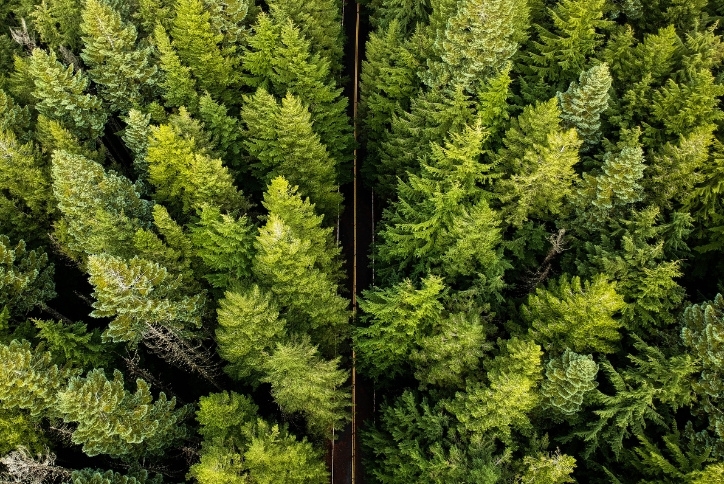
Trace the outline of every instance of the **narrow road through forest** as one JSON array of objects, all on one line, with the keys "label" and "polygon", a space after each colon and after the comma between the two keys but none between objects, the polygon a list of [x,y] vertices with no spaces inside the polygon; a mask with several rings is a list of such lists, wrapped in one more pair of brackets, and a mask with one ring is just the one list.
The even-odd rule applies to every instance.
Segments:
[{"label": "narrow road through forest", "polygon": [[[370,249],[373,238],[374,219],[372,194],[370,189],[364,185],[358,175],[364,156],[363,150],[358,147],[354,153],[352,182],[341,186],[346,205],[339,222],[339,238],[343,249],[349,294],[355,315],[357,308],[357,295],[372,284],[372,273],[369,262]],[[330,468],[332,484],[360,484],[364,482],[361,464],[359,429],[374,415],[374,391],[372,383],[356,375],[354,364],[354,353],[348,356],[349,365],[352,375],[351,385],[352,403],[352,421],[340,431],[336,440],[330,443],[327,461]],[[363,17],[364,13],[361,5],[350,0],[341,0],[343,4],[343,28],[346,36],[345,53],[345,94],[349,100],[349,113],[353,120],[356,140],[358,139],[357,118],[357,108],[359,97],[359,71],[368,29]]]}]

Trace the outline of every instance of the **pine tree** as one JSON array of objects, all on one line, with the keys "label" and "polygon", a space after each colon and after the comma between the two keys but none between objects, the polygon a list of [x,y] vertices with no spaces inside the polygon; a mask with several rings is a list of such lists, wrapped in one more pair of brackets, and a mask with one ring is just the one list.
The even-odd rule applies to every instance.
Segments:
[{"label": "pine tree", "polygon": [[582,282],[578,275],[571,278],[564,274],[558,281],[551,282],[546,289],[538,288],[535,293],[530,295],[526,304],[521,307],[521,315],[530,326],[530,335],[548,351],[563,352],[567,347],[577,352],[592,351],[604,353],[614,352],[621,337],[620,330],[622,322],[614,316],[625,307],[624,298],[616,291],[617,286],[615,282],[609,282],[604,274],[594,276],[591,280]]},{"label": "pine tree", "polygon": [[251,261],[253,257],[253,228],[246,216],[236,219],[231,216],[223,214],[215,207],[204,205],[199,214],[200,220],[191,228],[190,237],[194,247],[194,254],[203,261],[205,272],[204,277],[215,287],[224,289],[249,278],[251,274]]},{"label": "pine tree", "polygon": [[687,307],[682,318],[681,340],[688,349],[701,363],[701,370],[694,384],[694,388],[699,396],[699,405],[694,409],[694,413],[707,417],[709,421],[709,427],[721,439],[724,435],[724,422],[720,413],[722,392],[724,388],[724,380],[721,370],[724,357],[724,345],[722,341],[724,337],[724,296],[717,294],[713,301]]},{"label": "pine tree", "polygon": [[147,157],[149,168],[149,180],[156,188],[155,199],[174,209],[172,213],[188,217],[204,204],[210,204],[228,212],[246,208],[246,202],[242,194],[235,188],[231,174],[219,158],[213,158],[203,152],[198,145],[199,140],[193,137],[187,138],[177,132],[170,123],[151,128]]},{"label": "pine tree", "polygon": [[8,345],[0,345],[0,356],[4,364],[0,367],[0,407],[4,409],[19,409],[28,410],[32,417],[40,416],[57,417],[58,413],[56,404],[58,392],[65,387],[69,378],[74,375],[75,371],[68,368],[60,368],[52,362],[52,354],[39,348],[33,350],[29,342],[25,341],[14,340]]},{"label": "pine tree", "polygon": [[54,266],[48,263],[48,256],[44,252],[33,250],[27,251],[25,242],[21,239],[16,245],[12,245],[8,237],[0,234],[0,304],[12,315],[23,316],[35,307],[44,307],[45,303],[56,296],[55,288],[53,280]]},{"label": "pine tree", "polygon": [[555,30],[550,31],[541,26],[537,26],[540,42],[533,42],[539,53],[531,53],[531,59],[538,76],[543,80],[565,85],[576,78],[579,73],[585,69],[589,58],[602,43],[603,36],[601,32],[609,27],[611,22],[603,19],[605,0],[584,1],[580,0],[562,0],[553,8],[548,10]]},{"label": "pine tree", "polygon": [[557,100],[554,98],[544,103],[537,103],[533,106],[527,106],[505,135],[504,142],[505,147],[498,153],[497,162],[501,173],[509,173],[511,177],[503,179],[496,184],[507,221],[518,228],[531,217],[546,219],[559,214],[564,209],[563,200],[571,194],[573,183],[576,177],[573,167],[579,162],[578,153],[581,143],[574,129],[565,130],[560,127],[560,113]]},{"label": "pine tree", "polygon": [[430,332],[430,328],[443,318],[443,306],[440,300],[444,290],[444,285],[441,277],[431,276],[422,280],[420,289],[416,288],[409,279],[390,288],[363,291],[363,298],[359,300],[359,306],[366,315],[369,326],[356,327],[354,340],[358,358],[358,364],[369,377],[393,376],[407,373],[409,356],[414,349],[417,338]]},{"label": "pine tree", "polygon": [[293,332],[311,334],[315,344],[321,344],[325,352],[330,351],[343,333],[348,320],[347,301],[339,295],[335,278],[330,274],[315,267],[317,248],[312,245],[312,241],[301,237],[273,211],[267,218],[266,224],[260,228],[255,244],[256,254],[252,266],[254,274],[261,286],[272,293],[284,317],[289,322],[289,330]]},{"label": "pine tree", "polygon": [[244,292],[226,292],[220,302],[217,310],[219,326],[216,330],[216,337],[219,347],[218,351],[220,356],[230,363],[224,369],[232,378],[241,380],[251,377],[254,383],[258,378],[265,362],[276,345],[286,334],[285,320],[280,316],[269,293],[262,292],[257,285]]},{"label": "pine tree", "polygon": [[50,194],[50,178],[47,167],[32,143],[22,143],[12,131],[0,131],[0,189],[2,193],[0,197],[0,224],[1,232],[16,239],[25,238],[29,242],[38,237],[40,232],[46,230],[50,217],[54,210],[54,202]]},{"label": "pine tree", "polygon": [[110,6],[101,0],[87,0],[83,11],[81,27],[84,45],[81,57],[89,68],[88,75],[97,86],[99,94],[108,104],[111,112],[119,111],[124,115],[130,108],[139,106],[143,100],[142,90],[153,83],[157,68],[151,64],[151,49],[147,47],[140,50],[135,47],[137,35],[134,25],[123,22],[119,13]]},{"label": "pine tree", "polygon": [[326,0],[315,2],[306,2],[302,0],[273,0],[269,2],[270,16],[280,23],[290,19],[306,39],[310,40],[311,53],[329,61],[331,73],[339,73],[342,68],[342,58],[344,41],[342,31],[341,15],[339,9],[339,4],[330,0]]},{"label": "pine tree", "polygon": [[[469,93],[476,94],[486,79],[499,74],[516,52],[519,44],[525,39],[528,26],[528,2],[517,0],[465,0],[458,6],[456,14],[447,21],[443,39],[438,41],[441,59],[441,65],[432,64],[430,76],[438,78],[426,80],[427,85],[433,89],[447,85],[463,86]],[[436,71],[442,71],[439,75]]]},{"label": "pine tree", "polygon": [[194,109],[198,101],[198,95],[196,91],[196,82],[191,76],[191,69],[187,66],[183,65],[179,56],[173,47],[166,31],[163,26],[157,24],[154,31],[154,41],[160,55],[160,67],[164,75],[159,83],[164,93],[165,105],[171,107],[179,107],[184,106]]},{"label": "pine tree", "polygon": [[74,72],[74,66],[64,67],[57,59],[55,53],[47,53],[41,49],[35,48],[28,62],[28,74],[33,81],[32,94],[35,101],[35,109],[50,119],[58,120],[75,135],[83,140],[95,138],[102,135],[107,115],[101,108],[101,99],[87,92],[89,81],[81,72]]},{"label": "pine tree", "polygon": [[545,379],[541,387],[542,403],[542,408],[546,416],[557,421],[563,421],[580,412],[587,394],[597,387],[596,378],[598,367],[591,355],[580,355],[566,348],[561,356],[552,358],[546,365],[545,374]]},{"label": "pine tree", "polygon": [[181,277],[169,274],[167,270],[155,263],[134,257],[128,261],[106,254],[101,255],[91,255],[88,259],[88,270],[94,290],[93,317],[114,317],[104,334],[104,339],[120,342],[125,342],[134,347],[143,339],[151,337],[150,330],[155,324],[183,332],[187,327],[200,327],[200,317],[203,301],[203,294],[189,296],[184,294]]},{"label": "pine tree", "polygon": [[309,197],[319,211],[327,216],[328,222],[332,220],[339,211],[342,199],[337,182],[337,169],[335,161],[329,155],[327,150],[314,130],[310,113],[297,97],[288,93],[279,106],[273,96],[260,87],[254,96],[246,98],[240,115],[246,127],[244,134],[246,151],[258,161],[252,165],[252,173],[266,184],[278,176],[282,176],[292,184],[298,186],[302,195]]},{"label": "pine tree", "polygon": [[119,370],[114,371],[112,380],[107,379],[102,369],[90,371],[85,377],[75,377],[70,380],[67,388],[58,394],[58,410],[66,422],[77,422],[77,427],[73,432],[71,439],[73,443],[82,445],[83,451],[88,455],[106,454],[117,457],[161,454],[175,440],[184,436],[186,432],[185,426],[181,423],[187,413],[186,409],[175,409],[175,399],[168,400],[162,391],[154,402],[147,383],[141,379],[136,380],[136,392],[132,393],[124,389],[123,377]]},{"label": "pine tree", "polygon": [[600,116],[607,109],[612,79],[606,64],[600,64],[581,72],[578,83],[572,82],[565,93],[557,93],[561,108],[561,118],[565,127],[576,127],[579,137],[584,141],[583,150],[588,150],[597,144],[600,136],[601,123]]},{"label": "pine tree", "polygon": [[348,159],[353,140],[346,113],[347,107],[347,99],[341,96],[341,92],[330,79],[330,65],[328,60],[311,53],[310,41],[304,38],[299,30],[290,20],[280,21],[260,13],[254,28],[254,34],[248,38],[249,48],[242,56],[242,68],[247,74],[243,82],[255,88],[262,87],[279,99],[290,93],[300,99],[303,105],[309,106],[315,131],[333,159],[339,163]]},{"label": "pine tree", "polygon": [[317,347],[311,345],[308,338],[302,338],[288,343],[277,343],[270,355],[262,364],[265,375],[260,380],[271,384],[271,394],[284,413],[290,414],[299,412],[305,416],[308,429],[311,433],[321,436],[330,436],[332,430],[341,428],[347,418],[347,401],[349,394],[341,388],[348,380],[348,372],[339,368],[340,359],[324,360],[318,354]]},{"label": "pine tree", "polygon": [[134,185],[125,177],[111,173],[106,173],[102,166],[81,156],[59,151],[53,154],[52,162],[53,193],[58,201],[58,207],[63,217],[56,225],[56,236],[63,247],[75,260],[82,261],[89,254],[107,253],[131,258],[136,252],[133,240],[136,232],[145,225],[150,218],[149,203],[141,199]]},{"label": "pine tree", "polygon": [[222,52],[220,45],[224,37],[222,33],[215,31],[211,23],[211,16],[204,8],[203,0],[178,0],[175,5],[175,17],[172,24],[171,35],[173,39],[172,44],[183,64],[191,70],[201,90],[207,91],[215,98],[221,100],[231,100],[231,93],[226,90],[234,85],[237,79],[235,58],[230,56],[231,52]]}]

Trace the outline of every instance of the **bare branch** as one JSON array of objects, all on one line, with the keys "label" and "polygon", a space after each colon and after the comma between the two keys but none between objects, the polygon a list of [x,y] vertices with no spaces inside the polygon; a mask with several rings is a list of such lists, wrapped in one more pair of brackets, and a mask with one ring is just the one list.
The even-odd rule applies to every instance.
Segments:
[{"label": "bare branch", "polygon": [[6,467],[6,471],[0,474],[0,483],[5,484],[15,483],[30,484],[47,484],[57,482],[62,479],[68,479],[72,473],[69,470],[55,465],[55,455],[47,449],[43,453],[33,456],[27,448],[21,446],[0,459],[0,462]]},{"label": "bare branch", "polygon": [[33,37],[29,32],[25,19],[21,17],[21,26],[17,28],[11,28],[10,31],[11,36],[14,41],[23,47],[29,51],[27,52],[32,52],[37,46]]}]

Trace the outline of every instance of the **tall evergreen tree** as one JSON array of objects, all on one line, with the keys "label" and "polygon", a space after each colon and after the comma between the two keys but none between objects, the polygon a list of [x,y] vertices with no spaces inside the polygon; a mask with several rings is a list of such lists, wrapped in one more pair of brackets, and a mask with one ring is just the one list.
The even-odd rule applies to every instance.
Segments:
[{"label": "tall evergreen tree", "polygon": [[28,251],[23,239],[13,246],[8,237],[0,234],[0,305],[13,316],[23,316],[35,307],[43,307],[45,303],[56,296],[55,288],[53,280],[54,270],[53,264],[48,264],[48,256],[44,252],[33,250]]},{"label": "tall evergreen tree", "polygon": [[166,106],[173,107],[177,107],[186,106],[190,108],[194,108],[198,102],[198,95],[196,91],[196,81],[191,76],[191,69],[182,63],[180,57],[173,47],[166,31],[162,25],[158,24],[154,30],[154,41],[160,55],[160,67],[163,73],[162,78],[159,84],[163,91]]},{"label": "tall evergreen tree", "polygon": [[83,61],[89,66],[88,75],[97,86],[99,94],[109,105],[111,112],[119,111],[124,114],[131,108],[138,106],[143,102],[142,90],[154,82],[154,76],[157,69],[151,62],[151,51],[149,46],[139,50],[136,46],[137,33],[134,25],[123,22],[119,13],[102,0],[86,0],[82,16],[81,30],[83,34],[84,49],[81,54]]},{"label": "tall evergreen tree", "polygon": [[597,387],[596,378],[598,367],[591,355],[580,355],[566,348],[561,356],[553,358],[547,363],[545,371],[545,379],[541,387],[542,407],[546,417],[559,421],[563,421],[581,411],[586,395]]},{"label": "tall evergreen tree", "polygon": [[611,77],[606,64],[601,64],[581,72],[578,83],[572,82],[565,93],[558,93],[558,97],[561,107],[561,119],[566,127],[575,127],[584,143],[583,149],[589,149],[597,143],[600,137],[601,115],[608,107],[609,93],[611,86]]}]

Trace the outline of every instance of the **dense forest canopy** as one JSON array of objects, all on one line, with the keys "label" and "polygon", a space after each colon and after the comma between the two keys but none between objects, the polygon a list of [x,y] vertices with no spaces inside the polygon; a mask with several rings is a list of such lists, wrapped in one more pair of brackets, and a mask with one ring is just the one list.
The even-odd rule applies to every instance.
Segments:
[{"label": "dense forest canopy", "polygon": [[[328,483],[325,449],[351,418],[350,369],[373,387],[376,411],[360,428],[364,482],[407,483],[724,483],[724,145],[722,99],[724,95],[724,2],[713,0],[369,0],[363,3],[359,117],[351,120],[354,45],[343,33],[341,1],[321,0],[5,0],[0,7],[0,472],[5,482],[94,484]],[[363,183],[374,192],[377,220],[368,270],[374,282],[352,303],[340,234],[355,152]]]}]

